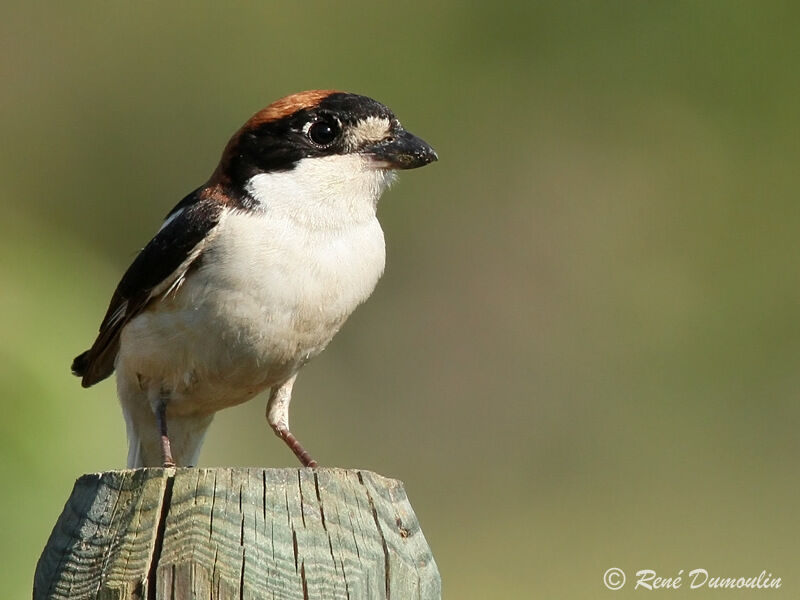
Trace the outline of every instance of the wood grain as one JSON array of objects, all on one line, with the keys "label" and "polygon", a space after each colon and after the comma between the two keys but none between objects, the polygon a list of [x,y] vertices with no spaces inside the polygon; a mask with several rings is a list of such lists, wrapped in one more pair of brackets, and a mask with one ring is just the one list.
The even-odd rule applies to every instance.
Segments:
[{"label": "wood grain", "polygon": [[436,565],[401,483],[366,471],[335,469],[157,469],[150,468],[81,476],[40,558],[34,578],[34,599],[89,598],[117,599],[252,598],[432,599],[441,597],[441,582]]}]

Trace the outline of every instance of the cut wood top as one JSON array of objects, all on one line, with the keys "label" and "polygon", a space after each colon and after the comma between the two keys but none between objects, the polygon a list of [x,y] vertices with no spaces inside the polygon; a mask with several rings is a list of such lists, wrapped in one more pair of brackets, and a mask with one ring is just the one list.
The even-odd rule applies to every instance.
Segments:
[{"label": "cut wood top", "polygon": [[186,597],[241,598],[440,598],[441,583],[436,565],[401,482],[366,471],[337,469],[186,468],[174,469],[147,468],[85,475],[79,479],[38,563],[34,581],[34,598],[181,598]]}]

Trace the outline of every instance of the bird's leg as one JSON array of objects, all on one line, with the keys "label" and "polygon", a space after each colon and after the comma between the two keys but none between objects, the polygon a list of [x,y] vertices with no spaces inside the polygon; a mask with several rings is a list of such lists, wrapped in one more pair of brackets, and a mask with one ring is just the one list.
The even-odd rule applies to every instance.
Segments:
[{"label": "bird's leg", "polygon": [[316,467],[317,463],[303,447],[294,435],[289,431],[289,419],[288,414],[293,384],[296,378],[296,373],[283,383],[272,388],[267,406],[267,419],[274,432],[284,441],[305,467]]},{"label": "bird's leg", "polygon": [[166,417],[167,399],[167,394],[161,390],[158,390],[158,395],[155,400],[155,404],[153,408],[160,436],[162,463],[163,468],[174,467],[175,463],[172,455],[170,442],[167,431],[167,421]]}]

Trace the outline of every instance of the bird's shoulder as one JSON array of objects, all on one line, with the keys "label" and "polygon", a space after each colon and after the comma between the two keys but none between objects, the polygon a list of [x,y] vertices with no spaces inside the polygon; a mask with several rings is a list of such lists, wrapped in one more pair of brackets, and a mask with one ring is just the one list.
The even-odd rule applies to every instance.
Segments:
[{"label": "bird's shoulder", "polygon": [[155,235],[139,253],[123,275],[112,297],[95,341],[91,348],[74,359],[72,367],[73,373],[82,378],[82,384],[87,387],[109,376],[114,371],[114,360],[119,348],[119,336],[123,327],[152,301],[178,288],[194,262],[199,259],[206,244],[219,222],[225,207],[204,188],[198,188],[179,202],[167,215],[161,227]]}]

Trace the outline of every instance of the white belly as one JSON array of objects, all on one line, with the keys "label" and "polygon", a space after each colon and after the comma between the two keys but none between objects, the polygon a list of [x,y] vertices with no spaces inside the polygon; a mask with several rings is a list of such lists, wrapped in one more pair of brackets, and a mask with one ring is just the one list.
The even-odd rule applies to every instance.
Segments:
[{"label": "white belly", "polygon": [[338,228],[310,228],[287,217],[256,213],[230,211],[220,222],[218,234],[205,252],[200,267],[189,274],[179,289],[132,320],[123,330],[117,366],[120,375],[151,382],[157,379],[170,395],[170,411],[174,414],[209,413],[244,401],[293,374],[308,359],[321,352],[354,309],[370,295],[383,271],[385,258],[383,233],[375,217]]}]

